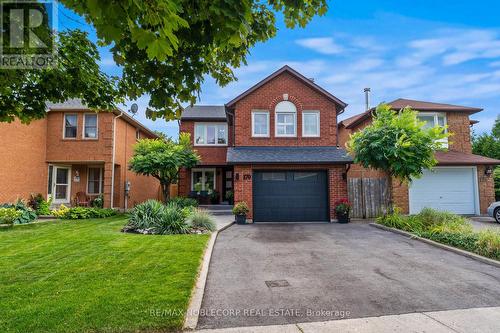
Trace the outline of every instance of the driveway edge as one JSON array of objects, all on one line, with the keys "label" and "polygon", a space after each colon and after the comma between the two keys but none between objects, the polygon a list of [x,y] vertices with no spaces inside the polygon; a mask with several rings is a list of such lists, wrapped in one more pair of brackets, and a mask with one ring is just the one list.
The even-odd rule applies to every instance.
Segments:
[{"label": "driveway edge", "polygon": [[408,232],[397,229],[374,223],[370,223],[370,226],[387,231],[399,234],[434,246],[466,257],[488,264],[496,267],[500,268],[500,262],[474,253],[443,244],[429,239],[423,238]]},{"label": "driveway edge", "polygon": [[183,326],[183,330],[195,330],[197,325],[202,302],[204,294],[207,277],[212,254],[215,242],[219,233],[234,224],[233,222],[217,230],[212,233],[209,241],[204,253],[201,265],[195,285],[192,292],[188,308],[186,312],[185,318]]}]

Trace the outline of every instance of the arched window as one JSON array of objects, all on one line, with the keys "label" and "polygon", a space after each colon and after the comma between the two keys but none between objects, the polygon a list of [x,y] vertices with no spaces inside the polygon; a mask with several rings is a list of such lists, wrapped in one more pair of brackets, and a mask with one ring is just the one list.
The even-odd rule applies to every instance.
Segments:
[{"label": "arched window", "polygon": [[277,104],[275,108],[275,135],[278,137],[296,137],[297,111],[296,106],[292,103],[288,101],[282,101]]}]

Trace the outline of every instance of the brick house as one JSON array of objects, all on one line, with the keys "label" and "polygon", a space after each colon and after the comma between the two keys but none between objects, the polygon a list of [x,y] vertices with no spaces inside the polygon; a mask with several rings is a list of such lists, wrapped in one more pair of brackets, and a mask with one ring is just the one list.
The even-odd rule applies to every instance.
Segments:
[{"label": "brick house", "polygon": [[[287,65],[280,69],[224,105],[216,106],[192,106],[185,109],[181,116],[180,131],[191,133],[193,145],[201,156],[201,161],[196,168],[181,170],[179,182],[179,195],[196,197],[201,200],[214,191],[218,196],[218,202],[224,201],[227,192],[234,192],[234,202],[246,201],[250,209],[247,219],[254,222],[331,221],[335,219],[334,201],[348,196],[349,179],[383,179],[386,175],[351,164],[353,160],[343,148],[351,132],[362,128],[371,122],[371,112],[366,112],[347,119],[337,124],[337,118],[348,105]],[[436,154],[440,165],[432,172],[427,172],[421,180],[416,180],[410,188],[398,183],[393,184],[394,201],[406,213],[415,212],[426,205],[467,214],[485,213],[487,205],[494,200],[492,178],[489,174],[492,165],[500,164],[499,161],[471,154],[469,115],[481,111],[481,109],[399,99],[390,104],[397,110],[408,105],[413,106],[429,124],[447,124],[454,135],[449,143],[449,152]],[[349,198],[356,203],[366,200],[355,191]],[[433,200],[443,205],[432,205]]]},{"label": "brick house", "polygon": [[194,106],[186,108],[181,117],[180,132],[190,132],[194,146],[201,156],[201,162],[196,168],[180,171],[179,194],[189,196],[203,195],[216,190],[220,195],[220,200],[224,200],[226,192],[233,191],[235,202],[244,201],[251,207],[247,219],[255,221],[330,221],[334,219],[333,205],[336,200],[347,197],[346,172],[348,165],[353,162],[344,149],[338,147],[337,130],[337,116],[345,110],[346,104],[310,80],[286,65],[223,106]]},{"label": "brick house", "polygon": [[[498,160],[472,154],[471,135],[471,126],[478,121],[468,119],[471,115],[479,112],[483,109],[477,108],[404,99],[398,99],[388,103],[396,111],[408,106],[419,112],[418,118],[427,122],[427,126],[442,125],[447,125],[451,136],[445,141],[449,151],[443,152],[436,152],[435,156],[439,164],[431,171],[425,171],[423,177],[415,180],[409,186],[392,181],[393,200],[394,204],[401,209],[403,213],[417,214],[423,207],[427,207],[454,212],[460,214],[484,214],[489,204],[495,200],[494,191],[494,182],[491,173],[494,166],[500,164]],[[339,123],[339,140],[341,145],[345,145],[351,133],[358,131],[371,123],[373,108],[367,111],[344,120]],[[357,184],[376,183],[371,180],[387,178],[385,174],[353,164],[348,173],[349,185],[354,180],[358,180]],[[363,197],[373,198],[373,188],[362,188]],[[359,217],[373,217],[369,210],[365,210]]]},{"label": "brick house", "polygon": [[[132,155],[133,146],[138,138],[156,138],[155,134],[121,110],[94,113],[77,100],[71,100],[64,103],[48,105],[47,115],[44,119],[32,121],[29,125],[22,124],[17,120],[11,123],[0,123],[0,131],[2,139],[2,148],[0,170],[0,202],[13,202],[20,198],[27,199],[31,193],[40,193],[46,196],[52,195],[54,204],[74,205],[76,193],[83,193],[90,199],[103,194],[105,207],[122,208],[130,208],[146,199],[159,197],[159,182],[152,177],[140,176],[128,170],[128,161]],[[127,193],[125,184],[130,184]]]}]

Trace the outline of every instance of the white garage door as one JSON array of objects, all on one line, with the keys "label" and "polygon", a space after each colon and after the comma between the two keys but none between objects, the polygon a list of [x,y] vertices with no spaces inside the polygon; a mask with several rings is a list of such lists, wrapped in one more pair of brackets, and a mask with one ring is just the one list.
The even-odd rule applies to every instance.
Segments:
[{"label": "white garage door", "polygon": [[478,214],[478,199],[476,179],[477,179],[477,173],[475,167],[438,167],[430,171],[425,171],[423,177],[413,181],[409,190],[409,196],[410,214],[414,214],[418,213],[425,207],[433,208],[438,210],[447,211],[459,214]]}]

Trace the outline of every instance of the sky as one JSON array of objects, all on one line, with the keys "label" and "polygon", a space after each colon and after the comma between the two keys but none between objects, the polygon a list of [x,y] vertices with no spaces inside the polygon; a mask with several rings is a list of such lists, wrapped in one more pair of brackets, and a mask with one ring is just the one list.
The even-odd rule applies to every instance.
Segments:
[{"label": "sky", "polygon": [[[206,77],[198,103],[202,105],[224,104],[286,64],[308,77],[340,99],[349,104],[340,120],[364,111],[364,87],[371,87],[371,106],[401,98],[479,107],[483,110],[470,118],[481,121],[474,128],[475,133],[489,132],[499,112],[500,100],[500,21],[497,14],[500,10],[500,1],[490,0],[421,0],[415,1],[380,0],[330,1],[328,13],[321,17],[316,16],[306,28],[287,29],[280,15],[277,20],[279,29],[276,37],[253,48],[248,58],[248,65],[235,69],[238,81],[221,88],[210,77]],[[140,107],[136,118],[150,128],[164,132],[174,138],[178,134],[177,121],[149,120],[144,115],[149,97],[144,96],[138,100],[126,102],[126,110],[135,101]],[[84,20],[60,5],[58,18],[60,29],[77,28],[91,32],[91,38],[95,39],[95,35]],[[107,48],[101,48],[101,69],[111,75],[119,75],[121,69],[115,65]]]}]

